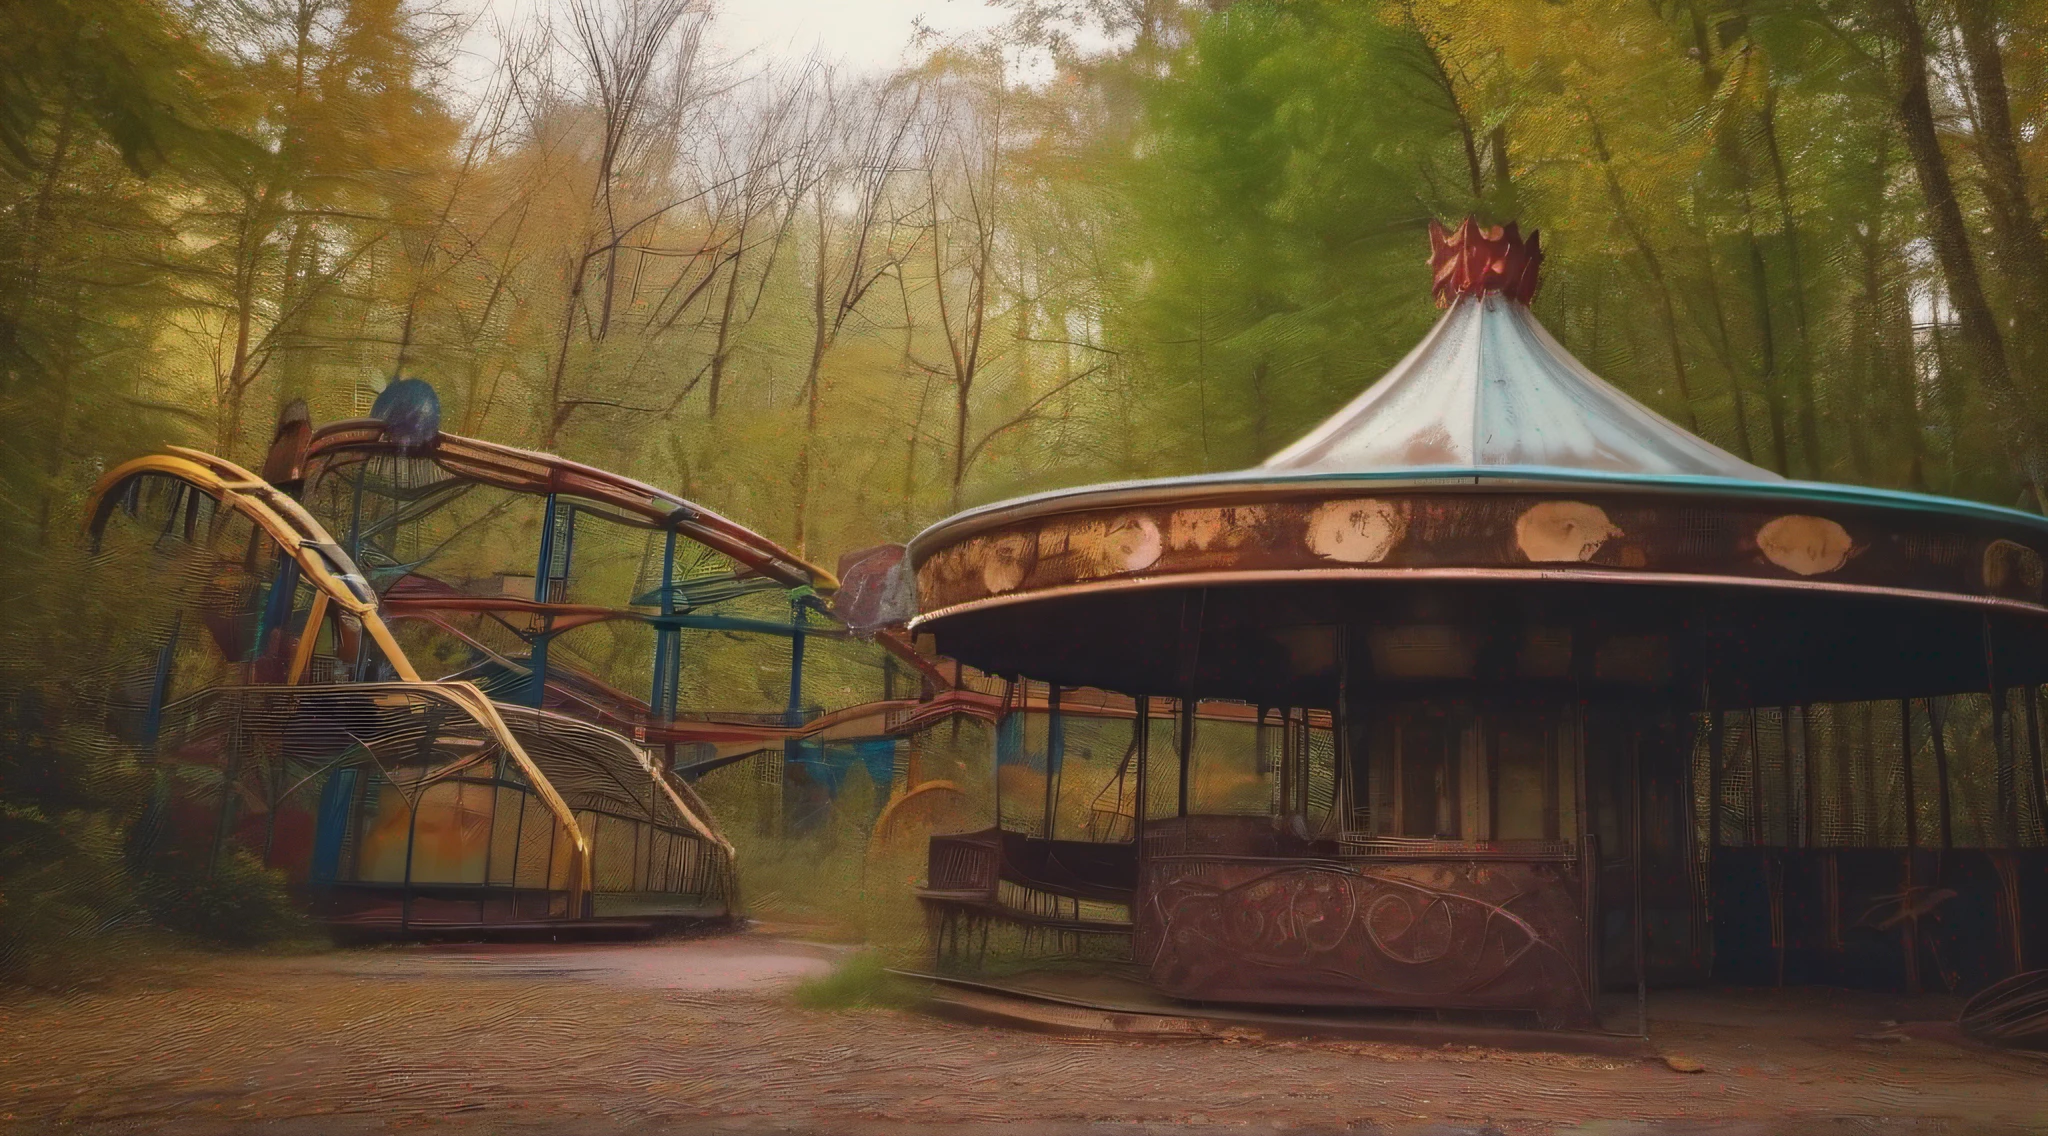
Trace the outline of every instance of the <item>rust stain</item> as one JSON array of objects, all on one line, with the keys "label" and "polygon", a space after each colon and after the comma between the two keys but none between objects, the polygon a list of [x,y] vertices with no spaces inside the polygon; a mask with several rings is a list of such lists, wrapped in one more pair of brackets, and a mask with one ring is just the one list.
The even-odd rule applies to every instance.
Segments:
[{"label": "rust stain", "polygon": [[1535,562],[1589,562],[1608,540],[1625,534],[1599,506],[1577,501],[1545,501],[1532,506],[1517,519],[1515,532],[1518,547],[1529,560]]},{"label": "rust stain", "polygon": [[1396,502],[1368,498],[1326,502],[1314,510],[1308,521],[1306,542],[1311,551],[1322,558],[1349,563],[1376,563],[1384,560],[1406,535],[1408,518]]},{"label": "rust stain", "polygon": [[1252,542],[1267,519],[1267,509],[1260,505],[1181,509],[1174,512],[1169,521],[1167,544],[1174,551],[1230,550],[1240,548]]},{"label": "rust stain", "polygon": [[1792,514],[1778,517],[1764,524],[1759,530],[1756,538],[1757,546],[1773,564],[1803,577],[1836,571],[1847,562],[1854,544],[1846,530],[1837,521],[1806,515]]},{"label": "rust stain", "polygon": [[1048,522],[1036,539],[1040,559],[1065,562],[1073,578],[1087,578],[1141,571],[1157,562],[1165,546],[1157,524],[1147,515],[1131,513],[1103,518]]},{"label": "rust stain", "polygon": [[1982,576],[1985,587],[1992,592],[2038,599],[2042,592],[2044,574],[2042,558],[2038,552],[2016,542],[1997,538],[1987,545],[1982,555]]}]

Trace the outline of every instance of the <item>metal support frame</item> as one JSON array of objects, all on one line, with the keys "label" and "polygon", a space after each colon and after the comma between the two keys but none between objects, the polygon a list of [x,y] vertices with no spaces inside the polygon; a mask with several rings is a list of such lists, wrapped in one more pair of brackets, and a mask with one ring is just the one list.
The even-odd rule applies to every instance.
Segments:
[{"label": "metal support frame", "polygon": [[2048,783],[2044,783],[2044,776],[2038,703],[2041,690],[2031,686],[2026,688],[2025,716],[2030,762],[2029,781],[2036,811],[2037,824],[2042,827],[2044,840],[2048,840]]},{"label": "metal support frame", "polygon": [[[549,602],[549,582],[552,569],[557,510],[557,496],[551,492],[545,499],[544,515],[534,582],[533,599],[536,604]],[[542,628],[531,640],[529,656],[530,676],[528,699],[533,708],[542,708],[544,704],[547,662],[547,647],[552,634],[552,620],[544,616]]]},{"label": "metal support frame", "polygon": [[[1331,818],[1326,818],[1326,826],[1336,833],[1343,833],[1352,823],[1354,803],[1352,797],[1355,770],[1350,768],[1353,757],[1350,714],[1350,658],[1348,629],[1341,625],[1337,629],[1337,657],[1338,671],[1337,694],[1332,713],[1333,776]],[[1302,748],[1305,768],[1308,750],[1307,715],[1304,710],[1304,735]]]},{"label": "metal support frame", "polygon": [[1138,848],[1142,860],[1144,830],[1149,803],[1148,782],[1149,775],[1150,695],[1139,695],[1136,700],[1134,722],[1137,782],[1134,798],[1133,842]]},{"label": "metal support frame", "polygon": [[1190,780],[1197,697],[1196,686],[1202,631],[1206,606],[1206,590],[1197,593],[1190,612],[1190,600],[1183,596],[1179,647],[1182,676],[1182,695],[1179,709],[1178,750],[1177,815],[1184,818],[1189,814]]},{"label": "metal support frame", "polygon": [[1944,852],[1953,849],[1952,811],[1949,788],[1948,761],[1943,718],[1938,697],[1930,696],[1924,701],[1927,707],[1936,767],[1936,788],[1937,794],[1940,847]]},{"label": "metal support frame", "polygon": [[1056,815],[1058,800],[1058,781],[1062,770],[1064,753],[1064,723],[1060,705],[1061,687],[1056,681],[1048,686],[1048,733],[1045,766],[1045,784],[1043,826],[1044,839],[1055,839]]},{"label": "metal support frame", "polygon": [[790,629],[792,652],[787,704],[785,716],[787,724],[793,727],[802,724],[802,678],[807,622],[805,600],[802,595],[793,595],[791,599],[791,620]]},{"label": "metal support frame", "polygon": [[534,635],[530,641],[529,661],[530,676],[527,694],[529,704],[538,710],[544,708],[547,666],[547,652],[553,633],[549,628],[553,620],[545,619],[543,630]]},{"label": "metal support frame", "polygon": [[677,689],[679,682],[681,638],[680,628],[665,621],[676,614],[674,608],[673,573],[677,534],[672,528],[666,532],[659,597],[659,608],[664,621],[656,624],[655,658],[650,693],[651,718],[657,722],[673,724],[676,714]]},{"label": "metal support frame", "polygon": [[1901,742],[1903,773],[1903,793],[1906,816],[1907,844],[1910,851],[1919,845],[1919,832],[1916,785],[1914,762],[1916,749],[1911,730],[1911,699],[1900,699]]},{"label": "metal support frame", "polygon": [[1632,722],[1630,731],[1631,773],[1630,841],[1632,852],[1634,951],[1638,1029],[1638,1036],[1648,1039],[1647,1007],[1647,934],[1645,924],[1645,871],[1642,816],[1643,806],[1642,750],[1640,729]]},{"label": "metal support frame", "polygon": [[1995,796],[1998,830],[1996,837],[1999,843],[2009,847],[2018,845],[2019,827],[2016,760],[2012,750],[2006,698],[1998,682],[1993,629],[1988,614],[1981,620],[1986,685],[1990,702],[1992,738],[1995,756]]}]

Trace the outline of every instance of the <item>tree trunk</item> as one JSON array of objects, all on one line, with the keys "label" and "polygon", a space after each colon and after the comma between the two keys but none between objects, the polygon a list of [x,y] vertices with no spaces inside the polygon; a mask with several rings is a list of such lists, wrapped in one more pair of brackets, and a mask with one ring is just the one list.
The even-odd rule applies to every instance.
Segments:
[{"label": "tree trunk", "polygon": [[810,485],[811,450],[816,438],[820,397],[819,386],[823,359],[829,346],[830,333],[826,316],[827,264],[826,234],[822,193],[819,198],[819,218],[817,263],[812,292],[813,336],[804,385],[806,404],[805,432],[799,442],[795,480],[794,537],[799,557],[806,553],[807,509]]},{"label": "tree trunk", "polygon": [[1925,35],[1913,0],[1883,0],[1895,36],[1899,124],[1927,205],[1928,234],[1946,283],[1949,301],[1956,313],[1961,337],[1996,413],[2003,421],[2009,455],[2021,477],[2031,486],[2038,506],[2048,512],[2048,488],[2038,447],[2039,429],[2028,405],[2014,384],[2004,344],[1985,295],[1946,158],[1942,151],[1929,95]]},{"label": "tree trunk", "polygon": [[1967,58],[1977,111],[1976,134],[1996,255],[1990,263],[2009,283],[2014,311],[2010,323],[2015,369],[2030,377],[2041,372],[2044,322],[2048,322],[2048,248],[2034,217],[2010,111],[2010,102],[1992,5],[1982,0],[1971,0],[1953,5]]},{"label": "tree trunk", "polygon": [[716,333],[713,354],[709,364],[708,391],[708,418],[715,419],[718,412],[724,371],[729,351],[728,343],[736,304],[738,283],[746,235],[746,227],[743,223],[736,236],[737,243],[730,265],[728,284]]},{"label": "tree trunk", "polygon": [[1597,119],[1588,110],[1587,119],[1610,199],[1624,228],[1635,245],[1649,275],[1658,299],[1663,329],[1675,376],[1687,428],[1697,435],[1700,431],[1679,333],[1675,305],[1658,256],[1645,233],[1632,215],[1612,164],[1612,157]]},{"label": "tree trunk", "polygon": [[1776,131],[1775,85],[1767,82],[1760,123],[1771,167],[1780,221],[1780,230],[1791,278],[1790,297],[1796,344],[1796,377],[1798,398],[1797,425],[1803,456],[1804,471],[1808,477],[1819,478],[1826,466],[1818,424],[1819,412],[1814,382],[1811,346],[1811,332],[1805,297],[1805,282],[1798,227],[1791,205],[1790,185]]},{"label": "tree trunk", "polygon": [[955,511],[961,506],[961,489],[965,474],[969,417],[969,387],[963,383],[955,385],[954,460],[951,485],[951,506]]}]

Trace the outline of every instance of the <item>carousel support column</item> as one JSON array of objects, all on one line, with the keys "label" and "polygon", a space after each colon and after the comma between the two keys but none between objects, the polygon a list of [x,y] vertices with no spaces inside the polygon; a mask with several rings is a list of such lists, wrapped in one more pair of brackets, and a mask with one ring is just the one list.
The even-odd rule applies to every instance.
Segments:
[{"label": "carousel support column", "polygon": [[1136,698],[1134,725],[1136,752],[1136,781],[1133,810],[1133,842],[1136,846],[1141,863],[1144,855],[1144,831],[1148,806],[1150,695],[1141,695]]},{"label": "carousel support column", "polygon": [[[1782,848],[1789,849],[1796,846],[1798,839],[1796,828],[1798,823],[1793,776],[1793,735],[1792,728],[1794,707],[1783,705],[1780,709],[1781,730],[1780,737],[1783,834]],[[1801,760],[1804,760],[1803,736],[1800,747]]]},{"label": "carousel support column", "polygon": [[[1757,848],[1770,906],[1771,938],[1775,959],[1775,985],[1782,987],[1785,962],[1785,919],[1783,885],[1784,862],[1779,850],[1770,846],[1770,831],[1765,807],[1766,803],[1760,734],[1760,711],[1753,707],[1750,712],[1750,740],[1752,783],[1751,792],[1752,803],[1751,815],[1752,846]],[[1789,760],[1785,745],[1787,723],[1780,718],[1780,761]]]},{"label": "carousel support column", "polygon": [[1576,827],[1579,831],[1580,863],[1583,875],[1582,901],[1585,925],[1585,977],[1590,1007],[1596,1014],[1601,974],[1599,916],[1600,907],[1599,892],[1600,851],[1591,815],[1587,764],[1586,703],[1582,681],[1576,681],[1572,706],[1572,756],[1575,774],[1574,801]]},{"label": "carousel support column", "polygon": [[1705,712],[1708,718],[1709,750],[1707,885],[1711,892],[1713,885],[1713,867],[1721,840],[1721,805],[1723,770],[1722,753],[1722,715],[1713,708],[1710,693],[1703,689]]},{"label": "carousel support column", "polygon": [[1953,848],[1952,818],[1947,753],[1944,731],[1944,722],[1938,697],[1930,696],[1926,700],[1936,766],[1935,770],[1939,828],[1939,846],[1943,853]]},{"label": "carousel support column", "polygon": [[[1904,803],[1906,812],[1907,850],[1904,859],[1904,885],[1909,894],[1914,882],[1914,860],[1919,843],[1919,824],[1914,761],[1916,749],[1911,730],[1911,699],[1900,699]],[[1902,945],[1909,981],[1917,990],[1917,925],[1914,919],[1906,919],[1901,926]]]},{"label": "carousel support column", "polygon": [[[1335,835],[1341,836],[1352,824],[1351,804],[1353,773],[1350,767],[1353,751],[1350,736],[1349,692],[1350,688],[1348,637],[1340,624],[1337,639],[1338,685],[1336,701],[1332,712],[1333,762],[1332,811],[1336,815]],[[1309,748],[1305,731],[1303,751]]]},{"label": "carousel support column", "polygon": [[1993,631],[1988,614],[1982,618],[1982,635],[1987,688],[1990,700],[1992,738],[1995,752],[1995,787],[1998,832],[1995,841],[2007,848],[2017,846],[2019,827],[2016,762],[2010,743],[2006,700],[1998,682]]},{"label": "carousel support column", "polygon": [[1177,816],[1184,818],[1189,814],[1190,775],[1193,756],[1192,749],[1195,724],[1196,686],[1206,602],[1206,589],[1197,593],[1192,602],[1184,595],[1181,615],[1180,644],[1182,691],[1178,737],[1179,762],[1177,792]]},{"label": "carousel support column", "polygon": [[1631,780],[1630,833],[1633,885],[1634,958],[1637,1002],[1638,1036],[1647,1038],[1647,937],[1645,923],[1645,870],[1643,854],[1642,819],[1643,802],[1641,733],[1639,727],[1630,730],[1631,750]]},{"label": "carousel support column", "polygon": [[1296,767],[1291,708],[1283,704],[1275,708],[1279,721],[1279,757],[1286,786],[1282,805],[1283,813],[1290,815],[1301,815],[1305,826],[1306,820],[1305,811],[1296,803],[1302,795],[1302,780],[1300,772]]},{"label": "carousel support column", "polygon": [[1748,711],[1749,741],[1749,767],[1750,776],[1748,816],[1746,826],[1746,836],[1751,847],[1761,849],[1767,839],[1767,826],[1764,814],[1763,773],[1761,765],[1760,722],[1758,709],[1752,708]]},{"label": "carousel support column", "polygon": [[[1267,718],[1270,708],[1262,701],[1256,705],[1254,744],[1258,769],[1261,774],[1268,772],[1268,727]],[[1285,817],[1290,787],[1289,774],[1284,761],[1276,760],[1270,770],[1274,778],[1274,795],[1279,803],[1275,811],[1276,816]]]},{"label": "carousel support column", "polygon": [[1913,742],[1911,720],[1911,699],[1901,699],[1899,706],[1901,725],[1901,740],[1903,775],[1903,794],[1906,817],[1907,844],[1909,852],[1919,844],[1917,798],[1914,762],[1916,748]]},{"label": "carousel support column", "polygon": [[1763,782],[1760,709],[1752,707],[1747,711],[1749,788],[1745,835],[1762,876],[1769,913],[1769,937],[1776,964],[1776,984],[1782,986],[1783,960],[1783,911],[1780,866],[1774,859],[1768,846],[1768,829]]},{"label": "carousel support column", "polygon": [[1058,801],[1058,782],[1063,763],[1064,747],[1064,723],[1060,705],[1061,687],[1056,681],[1048,685],[1048,732],[1045,768],[1045,787],[1042,831],[1046,840],[1056,839],[1056,812]]},{"label": "carousel support column", "polygon": [[1177,816],[1183,818],[1189,816],[1190,776],[1193,738],[1195,725],[1195,698],[1190,690],[1180,699],[1178,726],[1177,748],[1179,760],[1177,787]]},{"label": "carousel support column", "polygon": [[1815,810],[1814,799],[1815,781],[1811,721],[1811,703],[1800,706],[1802,800],[1800,814],[1801,833],[1800,840],[1802,847],[1810,848],[1814,846],[1815,822]]},{"label": "carousel support column", "polygon": [[2028,685],[2025,698],[2025,713],[2030,762],[2029,784],[2036,811],[2037,824],[2041,827],[2044,841],[2048,841],[2048,783],[2044,783],[2044,774],[2038,704],[2040,688]]},{"label": "carousel support column", "polygon": [[993,732],[992,789],[994,805],[994,827],[999,831],[1002,826],[1002,798],[1001,769],[1005,755],[1004,734],[1008,718],[1013,711],[1012,702],[1018,691],[1019,678],[1014,676],[1006,680],[1003,698],[998,711]]}]

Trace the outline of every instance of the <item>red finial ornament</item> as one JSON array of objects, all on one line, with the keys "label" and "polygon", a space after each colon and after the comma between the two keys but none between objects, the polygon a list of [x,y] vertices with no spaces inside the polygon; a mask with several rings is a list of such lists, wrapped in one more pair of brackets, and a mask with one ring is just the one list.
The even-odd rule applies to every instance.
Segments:
[{"label": "red finial ornament", "polygon": [[1438,307],[1448,308],[1462,295],[1480,296],[1493,291],[1520,303],[1529,304],[1538,285],[1537,272],[1543,258],[1539,232],[1533,229],[1525,241],[1513,221],[1503,227],[1481,228],[1469,214],[1455,230],[1447,230],[1435,218],[1430,221],[1432,291]]}]

